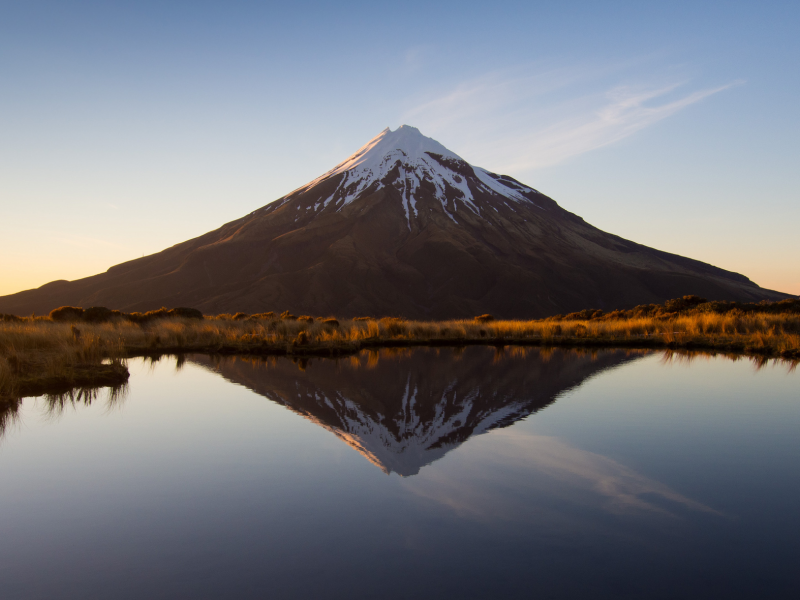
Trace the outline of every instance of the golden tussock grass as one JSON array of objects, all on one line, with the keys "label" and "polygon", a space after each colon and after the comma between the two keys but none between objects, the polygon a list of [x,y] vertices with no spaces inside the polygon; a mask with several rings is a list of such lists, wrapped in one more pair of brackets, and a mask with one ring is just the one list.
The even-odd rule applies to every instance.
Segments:
[{"label": "golden tussock grass", "polygon": [[795,361],[800,360],[800,314],[732,310],[722,314],[711,312],[672,313],[618,318],[599,317],[597,310],[584,319],[571,316],[532,321],[516,320],[495,320],[486,314],[477,319],[429,322],[387,318],[363,318],[348,319],[297,317],[287,312],[279,317],[271,313],[223,315],[201,318],[172,317],[138,322],[120,318],[101,323],[81,322],[71,324],[42,318],[0,321],[0,396],[8,398],[37,392],[49,385],[83,385],[104,381],[115,382],[127,374],[120,361],[126,357],[153,354],[191,352],[303,356],[352,354],[362,349],[424,345],[460,345],[473,344],[559,346],[567,347],[588,346],[695,348],[782,358]]}]

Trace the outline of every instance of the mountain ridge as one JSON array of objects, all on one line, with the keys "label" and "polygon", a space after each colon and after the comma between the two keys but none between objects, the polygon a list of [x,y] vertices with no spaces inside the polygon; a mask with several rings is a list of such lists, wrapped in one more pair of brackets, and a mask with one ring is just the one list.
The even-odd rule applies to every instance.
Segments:
[{"label": "mountain ridge", "polygon": [[654,249],[599,230],[532,187],[472,165],[413,127],[403,126],[394,131],[384,130],[350,157],[304,186],[222,227],[154,254],[115,265],[104,273],[72,282],[52,282],[39,288],[0,298],[0,312],[23,314],[47,312],[61,305],[100,305],[122,310],[146,310],[167,306],[194,306],[206,312],[258,312],[271,310],[346,316],[393,315],[414,318],[459,318],[487,312],[507,318],[533,318],[592,307],[605,309],[624,308],[694,294],[717,300],[755,301],[789,296],[760,288],[744,276],[698,261]]}]

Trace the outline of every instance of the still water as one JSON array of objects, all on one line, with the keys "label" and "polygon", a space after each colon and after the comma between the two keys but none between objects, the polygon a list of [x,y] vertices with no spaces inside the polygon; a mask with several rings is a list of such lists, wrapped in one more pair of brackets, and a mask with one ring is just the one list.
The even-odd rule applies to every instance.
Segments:
[{"label": "still water", "polygon": [[800,374],[785,364],[756,365],[746,360],[669,357],[661,353],[591,352],[474,348],[372,352],[341,360],[317,359],[308,362],[199,356],[130,361],[131,380],[126,390],[72,398],[28,398],[7,422],[0,444],[0,598],[82,598],[800,598]]}]

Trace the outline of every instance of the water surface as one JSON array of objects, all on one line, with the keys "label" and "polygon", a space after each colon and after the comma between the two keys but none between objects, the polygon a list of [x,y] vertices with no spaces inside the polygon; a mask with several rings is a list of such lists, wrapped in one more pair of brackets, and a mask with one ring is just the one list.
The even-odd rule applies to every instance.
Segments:
[{"label": "water surface", "polygon": [[800,591],[800,441],[800,376],[786,366],[716,358],[670,360],[660,353],[605,351],[590,353],[473,347],[367,352],[349,359],[302,362],[201,356],[130,361],[131,381],[124,392],[92,398],[27,398],[0,441],[0,595],[4,598],[314,598],[571,598],[795,598]]}]

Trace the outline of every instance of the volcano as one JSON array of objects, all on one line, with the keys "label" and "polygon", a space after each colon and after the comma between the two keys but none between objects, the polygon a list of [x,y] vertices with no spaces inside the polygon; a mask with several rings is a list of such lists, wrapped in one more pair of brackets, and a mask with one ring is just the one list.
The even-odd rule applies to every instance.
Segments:
[{"label": "volcano", "polygon": [[75,281],[56,281],[35,289],[0,298],[0,312],[19,314],[42,313],[63,305],[104,306],[129,312],[189,305],[207,313],[280,311],[345,317],[387,315],[421,319],[468,317],[487,312],[503,318],[533,318],[590,308],[625,308],[693,294],[716,300],[754,301],[786,298],[784,294],[761,288],[742,275],[632,242],[593,227],[540,192],[512,178],[475,167],[413,127],[404,125],[393,131],[387,128],[337,167],[283,197],[218,229],[155,254],[111,267],[107,272]]}]

